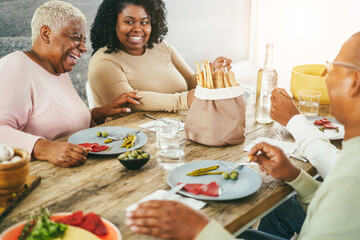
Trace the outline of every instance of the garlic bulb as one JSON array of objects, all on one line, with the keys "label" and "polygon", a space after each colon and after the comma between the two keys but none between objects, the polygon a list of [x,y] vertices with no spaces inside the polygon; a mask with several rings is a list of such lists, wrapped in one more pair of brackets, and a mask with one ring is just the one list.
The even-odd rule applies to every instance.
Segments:
[{"label": "garlic bulb", "polygon": [[13,148],[9,147],[9,146],[2,144],[0,144],[0,162],[4,161],[8,161],[14,156],[14,152]]},{"label": "garlic bulb", "polygon": [[22,160],[22,158],[18,156],[14,156],[14,157],[9,160],[9,161],[13,163],[18,162]]}]

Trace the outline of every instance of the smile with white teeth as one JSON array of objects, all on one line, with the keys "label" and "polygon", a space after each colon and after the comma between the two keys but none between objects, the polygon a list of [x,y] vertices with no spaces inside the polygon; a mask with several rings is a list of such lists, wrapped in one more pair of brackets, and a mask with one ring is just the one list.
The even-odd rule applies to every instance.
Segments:
[{"label": "smile with white teeth", "polygon": [[69,54],[71,57],[77,60],[79,57],[76,56],[72,54]]},{"label": "smile with white teeth", "polygon": [[134,36],[129,36],[131,40],[132,39],[136,41],[138,41],[142,39],[142,37]]}]

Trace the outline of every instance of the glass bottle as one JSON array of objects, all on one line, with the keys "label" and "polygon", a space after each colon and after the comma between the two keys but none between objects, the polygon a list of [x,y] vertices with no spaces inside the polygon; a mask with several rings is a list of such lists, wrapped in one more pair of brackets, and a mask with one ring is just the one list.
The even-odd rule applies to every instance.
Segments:
[{"label": "glass bottle", "polygon": [[273,44],[266,44],[266,51],[265,64],[258,72],[256,92],[255,118],[256,122],[263,124],[269,124],[273,122],[273,120],[270,116],[271,108],[271,93],[274,88],[277,84],[278,74],[276,70],[273,66]]}]

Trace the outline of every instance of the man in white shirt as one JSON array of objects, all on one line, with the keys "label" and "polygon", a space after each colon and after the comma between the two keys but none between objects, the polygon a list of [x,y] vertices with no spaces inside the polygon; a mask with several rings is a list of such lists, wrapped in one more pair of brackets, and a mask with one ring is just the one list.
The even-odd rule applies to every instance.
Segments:
[{"label": "man in white shirt", "polygon": [[[272,101],[271,117],[280,124],[286,127],[286,128],[293,136],[298,149],[301,154],[306,157],[309,161],[317,170],[322,179],[324,180],[329,170],[334,164],[340,155],[341,151],[334,146],[330,142],[323,132],[319,131],[312,123],[308,121],[306,117],[302,115],[292,99],[284,89],[276,88],[272,93],[271,101]],[[261,219],[258,230],[277,236],[289,239],[296,233],[299,234],[300,230],[305,219],[306,215],[295,195],[271,212],[268,215]]]}]

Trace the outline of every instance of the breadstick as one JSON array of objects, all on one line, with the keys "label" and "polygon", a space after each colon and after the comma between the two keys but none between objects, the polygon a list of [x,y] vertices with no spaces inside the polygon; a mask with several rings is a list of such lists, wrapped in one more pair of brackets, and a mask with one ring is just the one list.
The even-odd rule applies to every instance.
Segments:
[{"label": "breadstick", "polygon": [[196,74],[197,85],[201,86],[201,82],[199,76],[199,74]]},{"label": "breadstick", "polygon": [[203,70],[200,75],[201,75],[201,77],[202,87],[206,87],[206,86]]},{"label": "breadstick", "polygon": [[195,63],[196,65],[197,73],[200,73],[201,72],[200,67],[197,61]]},{"label": "breadstick", "polygon": [[208,79],[207,73],[206,71],[206,67],[204,61],[201,61],[202,67],[204,72],[203,73],[204,79],[204,83],[205,83],[204,87],[209,88]]},{"label": "breadstick", "polygon": [[213,78],[212,79],[213,71],[212,64],[213,63],[209,62],[209,66],[211,79],[211,85],[212,89],[214,89],[214,85]]},{"label": "breadstick", "polygon": [[201,84],[198,84],[203,87],[204,87],[203,83],[204,83],[203,75],[199,65],[197,61],[194,63],[196,64],[197,72],[199,77],[199,81],[198,82],[200,81]]},{"label": "breadstick", "polygon": [[208,79],[209,80],[207,80],[209,84],[209,88],[212,89],[214,88],[212,78],[211,69],[208,59],[206,61],[206,72]]}]

